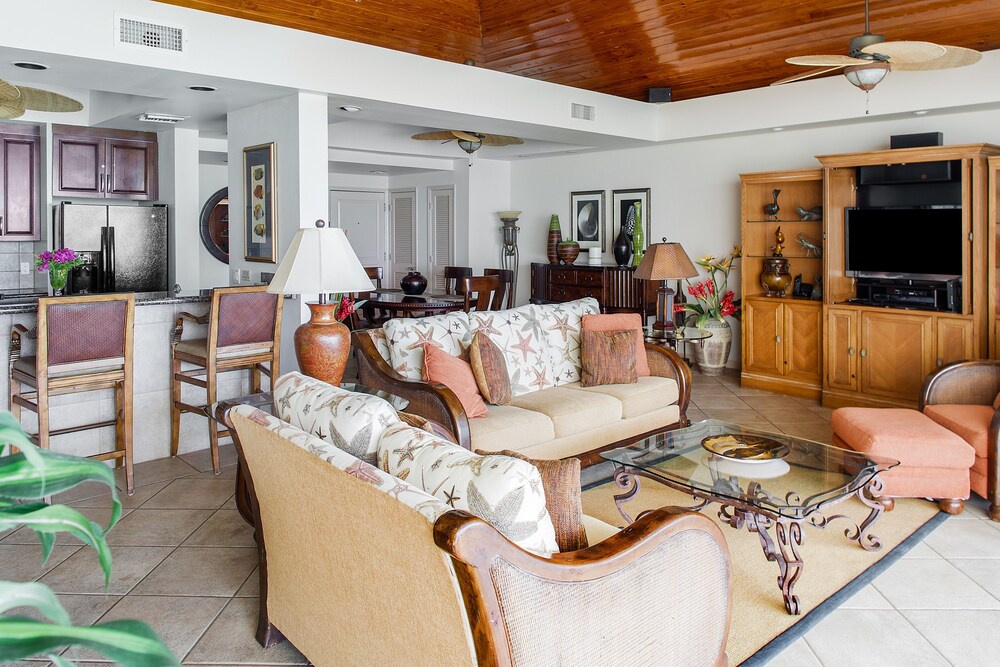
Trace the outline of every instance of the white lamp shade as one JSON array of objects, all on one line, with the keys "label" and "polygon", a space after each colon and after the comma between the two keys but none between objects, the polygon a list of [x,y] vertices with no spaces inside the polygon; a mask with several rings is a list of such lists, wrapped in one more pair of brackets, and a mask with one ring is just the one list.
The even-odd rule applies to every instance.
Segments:
[{"label": "white lamp shade", "polygon": [[299,228],[267,289],[268,292],[284,294],[347,293],[373,290],[374,286],[349,243],[343,230],[335,227],[318,228]]}]

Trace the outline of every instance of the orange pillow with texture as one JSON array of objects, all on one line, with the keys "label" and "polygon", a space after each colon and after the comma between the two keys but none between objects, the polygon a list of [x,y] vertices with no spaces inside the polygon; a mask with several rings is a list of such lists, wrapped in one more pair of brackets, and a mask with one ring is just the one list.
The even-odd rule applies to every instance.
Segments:
[{"label": "orange pillow with texture", "polygon": [[998,393],[998,394],[995,398],[993,405],[994,410],[999,409],[1000,409],[1000,393]]},{"label": "orange pillow with texture", "polygon": [[425,381],[443,384],[455,393],[469,418],[481,417],[486,415],[488,410],[480,394],[476,380],[469,363],[451,355],[436,346],[428,344],[424,346],[424,354],[423,377]]},{"label": "orange pillow with texture", "polygon": [[581,386],[588,387],[612,384],[635,384],[638,380],[636,368],[635,339],[630,330],[618,331],[586,331],[582,332],[581,369]]},{"label": "orange pillow with texture", "polygon": [[645,349],[642,319],[638,313],[621,313],[619,314],[608,314],[584,315],[582,319],[582,328],[583,332],[592,331],[611,331],[634,330],[636,339],[636,369],[638,377],[646,377],[651,376]]}]

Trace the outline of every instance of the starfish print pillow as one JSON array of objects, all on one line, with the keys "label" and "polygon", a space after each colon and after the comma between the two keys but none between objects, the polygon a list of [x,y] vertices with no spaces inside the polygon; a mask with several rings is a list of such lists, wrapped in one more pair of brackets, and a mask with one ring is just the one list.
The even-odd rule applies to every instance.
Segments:
[{"label": "starfish print pillow", "polygon": [[471,334],[479,333],[487,336],[503,353],[511,388],[511,395],[515,397],[554,386],[554,376],[549,353],[541,329],[538,317],[539,306],[529,305],[509,310],[473,312],[468,315]]}]

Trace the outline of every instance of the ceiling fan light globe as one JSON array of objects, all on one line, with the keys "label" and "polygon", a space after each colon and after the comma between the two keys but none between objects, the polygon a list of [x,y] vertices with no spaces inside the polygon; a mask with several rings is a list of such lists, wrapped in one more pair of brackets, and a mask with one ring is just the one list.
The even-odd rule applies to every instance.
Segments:
[{"label": "ceiling fan light globe", "polygon": [[471,155],[476,151],[482,146],[482,141],[475,141],[475,142],[464,140],[459,140],[458,143],[459,147],[470,155]]},{"label": "ceiling fan light globe", "polygon": [[871,64],[849,67],[844,69],[844,75],[850,83],[861,90],[868,92],[884,79],[890,69],[889,63],[877,62]]}]

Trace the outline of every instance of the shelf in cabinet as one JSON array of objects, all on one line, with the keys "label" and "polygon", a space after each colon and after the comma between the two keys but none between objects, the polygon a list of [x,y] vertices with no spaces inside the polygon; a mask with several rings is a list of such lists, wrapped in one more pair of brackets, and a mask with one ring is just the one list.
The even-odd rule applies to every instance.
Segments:
[{"label": "shelf in cabinet", "polygon": [[[804,255],[790,255],[786,254],[781,257],[787,259],[803,259],[820,260],[823,258]],[[744,254],[744,257],[756,259],[771,259],[775,257],[772,255],[750,254]]]},{"label": "shelf in cabinet", "polygon": [[814,220],[790,219],[780,219],[776,220],[760,219],[748,219],[747,222],[754,223],[775,223],[779,224],[802,223],[802,222],[809,223],[815,223],[822,224],[823,220],[822,219]]}]

